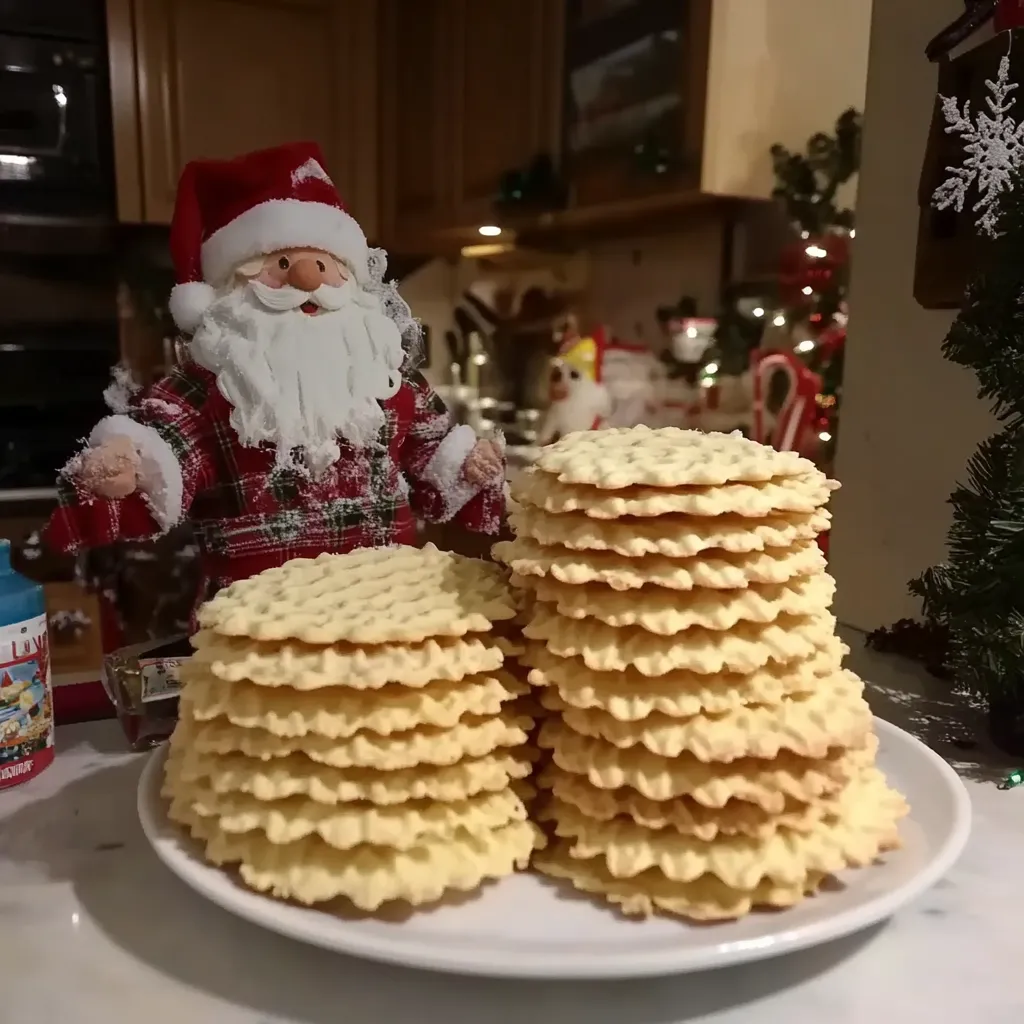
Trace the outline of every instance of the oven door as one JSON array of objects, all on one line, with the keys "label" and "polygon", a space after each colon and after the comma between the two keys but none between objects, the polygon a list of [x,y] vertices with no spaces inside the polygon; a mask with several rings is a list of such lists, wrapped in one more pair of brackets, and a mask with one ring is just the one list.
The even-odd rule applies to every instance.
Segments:
[{"label": "oven door", "polygon": [[81,191],[102,187],[98,117],[100,85],[99,50],[93,44],[37,39],[0,34],[0,183],[35,183]]}]

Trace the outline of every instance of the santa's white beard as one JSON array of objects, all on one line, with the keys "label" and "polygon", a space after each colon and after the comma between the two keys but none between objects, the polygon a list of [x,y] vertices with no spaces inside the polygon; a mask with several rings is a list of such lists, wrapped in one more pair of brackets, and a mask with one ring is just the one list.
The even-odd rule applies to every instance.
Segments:
[{"label": "santa's white beard", "polygon": [[[386,418],[380,402],[396,394],[401,384],[400,370],[404,356],[401,337],[395,323],[383,313],[379,300],[350,280],[339,288],[322,288],[312,295],[289,288],[272,290],[255,282],[244,283],[216,301],[208,310],[190,345],[195,361],[217,375],[218,388],[233,408],[229,421],[244,446],[276,445],[278,465],[303,467],[317,477],[340,457],[339,435],[358,448],[373,442]],[[296,307],[312,297],[323,307],[318,315],[308,315]]]}]

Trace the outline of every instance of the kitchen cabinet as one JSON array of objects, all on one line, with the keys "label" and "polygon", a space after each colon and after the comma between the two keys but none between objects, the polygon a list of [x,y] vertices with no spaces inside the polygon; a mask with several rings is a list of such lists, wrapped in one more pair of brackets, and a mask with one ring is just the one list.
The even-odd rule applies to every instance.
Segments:
[{"label": "kitchen cabinet", "polygon": [[382,241],[389,246],[399,237],[406,239],[411,247],[452,220],[452,193],[450,187],[449,90],[451,54],[451,42],[446,23],[449,5],[445,0],[382,0],[380,55],[381,136],[380,161]]},{"label": "kitchen cabinet", "polygon": [[[476,239],[477,226],[498,220],[525,244],[577,243],[596,236],[667,226],[676,216],[692,217],[695,205],[713,213],[719,200],[770,198],[774,182],[770,148],[776,142],[801,151],[812,133],[829,130],[847,107],[864,107],[871,0],[850,0],[838,7],[813,0],[638,0],[605,4],[596,0],[381,0],[384,10],[381,39],[381,171],[382,241],[399,251],[451,252]],[[570,188],[565,210],[502,219],[492,206],[504,172],[525,167],[538,153],[552,153]],[[656,126],[671,156],[667,174],[641,169],[633,154],[635,141],[623,124],[641,132]],[[594,145],[580,143],[574,132],[601,135]],[[841,47],[819,45],[822,38],[844,40]]]},{"label": "kitchen cabinet", "polygon": [[445,234],[475,231],[480,224],[494,221],[493,202],[504,172],[524,167],[540,153],[557,151],[560,126],[560,40],[563,4],[556,0],[383,0],[381,39],[381,189],[383,242],[406,250]]},{"label": "kitchen cabinet", "polygon": [[553,0],[452,0],[451,126],[453,135],[451,161],[454,225],[474,227],[494,220],[493,204],[503,173],[526,166],[537,154],[558,152],[561,121],[561,38],[563,3]]},{"label": "kitchen cabinet", "polygon": [[361,0],[108,0],[108,24],[117,173],[122,219],[164,224],[170,220],[178,177],[184,164],[191,159],[230,157],[249,150],[301,139],[314,139],[324,148],[329,170],[347,204],[370,235],[377,229],[377,7]]},{"label": "kitchen cabinet", "polygon": [[[371,238],[400,253],[454,252],[477,237],[476,227],[499,218],[492,204],[505,171],[525,168],[538,154],[551,153],[568,181],[568,209],[507,222],[525,244],[542,235],[630,232],[714,197],[767,199],[774,183],[769,147],[776,142],[801,150],[811,133],[829,129],[845,107],[863,106],[871,0],[823,6],[819,0],[641,0],[610,4],[591,0],[107,0],[119,211],[123,221],[168,223],[179,172],[190,158],[231,156],[258,147],[309,137],[321,143],[342,196]],[[666,91],[678,90],[673,112],[675,165],[668,174],[638,173],[629,136],[594,154],[562,145],[575,123],[566,119],[567,69],[594,66],[594,79],[582,89],[589,131],[604,131],[600,120],[634,122],[649,96],[636,94],[636,70],[612,25],[614,18],[667,19],[681,41]],[[575,45],[574,29],[583,10],[608,12],[608,30],[594,53]],[[822,38],[844,40],[841,47],[819,45]],[[649,38],[667,44],[664,26]]]}]

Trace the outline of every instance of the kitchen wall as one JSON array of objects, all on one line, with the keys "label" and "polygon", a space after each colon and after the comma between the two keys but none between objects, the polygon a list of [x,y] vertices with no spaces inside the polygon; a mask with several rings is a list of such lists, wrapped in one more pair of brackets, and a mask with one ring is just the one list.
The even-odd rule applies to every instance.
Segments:
[{"label": "kitchen wall", "polygon": [[953,316],[947,312],[924,311],[913,301],[912,285],[918,212],[916,191],[936,87],[936,70],[922,54],[929,37],[963,11],[962,0],[902,0],[874,5],[856,241],[852,261],[850,334],[846,350],[842,422],[837,455],[837,474],[844,486],[834,500],[835,521],[831,544],[832,570],[838,581],[837,615],[845,622],[867,630],[917,612],[917,603],[906,593],[906,581],[942,556],[951,513],[946,500],[975,445],[993,427],[984,405],[976,399],[974,375],[943,360],[939,348]]},{"label": "kitchen wall", "polygon": [[593,248],[590,253],[590,278],[583,305],[594,322],[608,325],[615,335],[624,339],[659,346],[660,336],[655,313],[658,306],[672,305],[685,294],[697,300],[699,314],[711,316],[717,312],[722,268],[722,231],[719,224],[710,220],[672,234],[616,240]]},{"label": "kitchen wall", "polygon": [[[725,195],[768,196],[774,183],[769,147],[779,141],[790,148],[800,147],[813,132],[829,129],[834,118],[851,106],[862,109],[872,7],[897,5],[905,10],[914,5],[902,0],[763,0],[714,0],[702,180],[707,191]],[[780,62],[778,54],[802,53],[800,62]]]},{"label": "kitchen wall", "polygon": [[[709,218],[672,233],[626,238],[595,245],[562,264],[532,269],[509,270],[498,276],[515,283],[518,290],[533,286],[579,291],[579,304],[589,322],[607,324],[621,338],[660,344],[655,309],[676,301],[685,294],[694,296],[702,314],[713,315],[717,309],[723,245],[720,224]],[[431,358],[426,374],[434,385],[445,383],[447,366],[443,335],[451,325],[453,307],[466,287],[486,276],[474,261],[464,260],[453,263],[435,259],[402,281],[401,291],[415,313],[431,330]]]}]

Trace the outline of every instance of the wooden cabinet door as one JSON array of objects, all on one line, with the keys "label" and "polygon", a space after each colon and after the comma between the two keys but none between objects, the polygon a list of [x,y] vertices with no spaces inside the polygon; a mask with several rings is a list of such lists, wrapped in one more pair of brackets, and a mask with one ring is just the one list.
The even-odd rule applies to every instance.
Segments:
[{"label": "wooden cabinet door", "polygon": [[[144,215],[148,222],[170,221],[179,171],[190,159],[231,157],[258,148],[309,138],[323,145],[330,172],[355,216],[372,232],[375,225],[374,173],[358,161],[376,162],[375,121],[365,112],[376,105],[374,5],[351,0],[134,0],[138,76]],[[348,194],[352,189],[369,193],[369,197]]]},{"label": "wooden cabinet door", "polygon": [[452,202],[450,163],[451,159],[449,86],[451,45],[448,0],[384,0],[381,30],[380,95],[382,129],[380,179],[383,238],[385,245],[412,249],[424,238],[450,221]]},{"label": "wooden cabinet door", "polygon": [[493,202],[504,172],[522,168],[540,153],[556,154],[558,150],[561,119],[561,26],[564,4],[557,0],[448,0],[453,48],[451,93],[452,158],[455,225],[461,227],[479,225],[493,219]]}]

